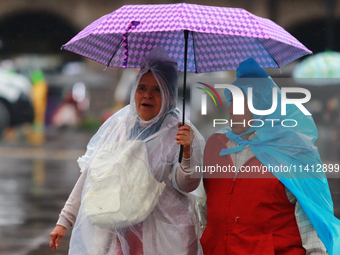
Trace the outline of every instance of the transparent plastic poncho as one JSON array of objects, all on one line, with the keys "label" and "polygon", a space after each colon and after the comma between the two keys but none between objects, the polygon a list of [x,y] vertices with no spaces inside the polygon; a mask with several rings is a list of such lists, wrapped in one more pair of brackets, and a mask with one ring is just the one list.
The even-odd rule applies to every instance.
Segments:
[{"label": "transparent plastic poncho", "polygon": [[[177,94],[177,63],[167,55],[163,48],[155,48],[145,57],[131,93],[130,105],[126,106],[107,120],[93,137],[88,144],[86,154],[78,160],[81,171],[87,171],[87,176],[82,193],[81,205],[71,237],[69,254],[114,255],[142,254],[146,255],[169,254],[185,255],[192,254],[203,254],[199,243],[200,227],[195,196],[191,193],[186,193],[174,188],[180,147],[174,138],[178,130],[177,124],[181,119],[181,112],[176,108]],[[136,108],[135,95],[137,86],[142,76],[150,70],[159,84],[162,98],[162,104],[159,114],[149,121],[143,121],[138,115]],[[194,133],[194,138],[192,143],[191,164],[202,164],[202,155],[204,144],[204,139],[194,127],[190,125]],[[138,216],[147,215],[143,222]]]},{"label": "transparent plastic poncho", "polygon": [[[266,115],[257,115],[252,113],[254,119],[256,119],[245,134],[236,135],[232,132],[230,126],[217,132],[224,133],[227,137],[240,146],[228,149],[223,149],[220,154],[222,156],[242,150],[248,144],[254,154],[261,162],[265,166],[294,194],[314,227],[325,246],[329,254],[339,254],[340,250],[340,221],[334,215],[333,204],[326,176],[322,169],[323,167],[318,150],[314,143],[318,136],[317,128],[311,116],[304,114],[295,104],[287,104],[286,115],[281,115],[281,92],[270,76],[252,59],[248,59],[242,62],[237,70],[237,78],[233,84],[242,90],[247,100],[248,98],[248,87],[252,87],[252,96],[254,108],[258,110],[266,110],[271,108],[273,101],[272,88],[277,88],[277,108],[272,114]],[[258,138],[250,141],[241,138],[242,135],[254,132],[255,130]],[[226,89],[224,93],[230,107],[231,94],[230,90]],[[281,167],[275,170],[275,166]],[[289,121],[284,120],[294,120],[297,122]],[[317,171],[320,167],[322,171]]]}]

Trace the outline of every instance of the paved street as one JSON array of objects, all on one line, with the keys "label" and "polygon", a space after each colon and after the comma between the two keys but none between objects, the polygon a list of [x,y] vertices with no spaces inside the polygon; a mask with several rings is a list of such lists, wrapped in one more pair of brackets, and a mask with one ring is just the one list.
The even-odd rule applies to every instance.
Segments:
[{"label": "paved street", "polygon": [[47,246],[49,239],[49,234],[55,225],[59,213],[80,174],[76,159],[83,154],[87,143],[93,133],[81,133],[69,130],[56,134],[52,134],[48,136],[48,142],[42,147],[27,146],[27,144],[18,142],[16,143],[0,142],[0,255],[52,254],[67,254],[70,231],[67,234],[58,250],[54,252]]},{"label": "paved street", "polygon": [[[57,251],[53,251],[48,247],[49,234],[54,227],[60,211],[80,174],[76,159],[84,153],[86,145],[92,134],[66,130],[60,133],[48,135],[48,142],[42,147],[28,146],[24,143],[13,143],[0,142],[0,255],[43,255],[48,254],[63,255],[67,254],[70,235],[70,229]],[[329,180],[334,202],[336,215],[340,218],[340,178],[333,178]]]}]

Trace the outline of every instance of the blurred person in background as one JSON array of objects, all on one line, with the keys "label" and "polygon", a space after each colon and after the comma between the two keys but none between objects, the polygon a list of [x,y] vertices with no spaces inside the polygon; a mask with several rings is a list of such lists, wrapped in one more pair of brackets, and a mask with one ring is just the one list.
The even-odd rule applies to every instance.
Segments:
[{"label": "blurred person in background", "polygon": [[[195,197],[190,192],[197,188],[201,180],[200,175],[194,174],[194,164],[201,164],[204,140],[198,131],[191,125],[180,125],[181,113],[176,107],[177,95],[177,63],[169,57],[163,48],[155,48],[145,57],[131,92],[130,103],[107,120],[88,144],[86,154],[78,160],[82,173],[60,215],[57,225],[50,235],[50,247],[56,250],[67,229],[73,226],[69,254],[108,254],[112,255],[145,254],[181,254],[186,255],[203,254],[199,241],[199,221],[195,206]],[[179,145],[183,145],[183,161],[178,164]],[[128,175],[135,170],[133,176]]]},{"label": "blurred person in background", "polygon": [[29,139],[30,143],[37,145],[41,145],[45,140],[45,115],[47,102],[47,98],[48,86],[43,73],[41,70],[36,70],[32,72],[31,78],[33,87],[32,88],[32,100],[34,108],[34,119],[32,127],[32,131],[30,135],[29,134]]},{"label": "blurred person in background", "polygon": [[3,133],[5,139],[12,140],[16,140],[18,136],[16,129],[24,124],[32,123],[35,117],[32,99],[32,94],[33,90],[32,85],[29,79],[25,76],[21,74],[15,72],[13,63],[9,60],[1,61],[0,74],[0,139]]},{"label": "blurred person in background", "polygon": [[77,127],[80,125],[81,121],[81,115],[80,111],[77,106],[77,102],[73,97],[71,92],[68,92],[65,96],[63,100],[53,113],[52,116],[51,121],[52,125],[59,128],[66,127]]}]

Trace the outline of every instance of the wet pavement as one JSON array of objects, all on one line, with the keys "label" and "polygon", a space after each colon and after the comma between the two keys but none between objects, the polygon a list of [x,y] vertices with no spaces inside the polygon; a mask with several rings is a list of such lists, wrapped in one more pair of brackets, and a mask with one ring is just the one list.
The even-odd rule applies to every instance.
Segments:
[{"label": "wet pavement", "polygon": [[49,234],[54,227],[61,209],[69,195],[80,173],[76,161],[79,156],[83,155],[88,141],[94,133],[82,132],[78,132],[74,130],[63,130],[62,132],[54,133],[47,136],[47,142],[42,146],[28,146],[27,143],[19,142],[12,142],[0,141],[0,255],[50,254],[67,254],[70,235],[70,229],[66,235],[57,251],[52,251],[48,246],[49,238]]},{"label": "wet pavement", "polygon": [[[47,137],[47,142],[42,146],[29,146],[23,142],[11,143],[0,141],[0,255],[43,255],[48,254],[63,255],[67,254],[71,230],[68,231],[57,251],[52,251],[48,245],[49,241],[49,234],[55,226],[58,216],[80,173],[76,160],[80,156],[85,152],[86,145],[93,133],[70,130],[55,133],[51,132]],[[336,216],[340,218],[340,178],[331,178],[329,182],[334,202]]]}]

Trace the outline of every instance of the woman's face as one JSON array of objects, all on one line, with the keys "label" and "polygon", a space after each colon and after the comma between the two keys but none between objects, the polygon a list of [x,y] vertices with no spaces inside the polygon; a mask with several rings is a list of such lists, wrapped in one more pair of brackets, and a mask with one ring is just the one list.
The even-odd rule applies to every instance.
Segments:
[{"label": "woman's face", "polygon": [[161,108],[162,104],[162,100],[160,88],[156,80],[150,71],[142,76],[137,87],[135,95],[136,108],[137,112],[142,120],[146,121],[150,120],[156,116],[157,116]]}]

